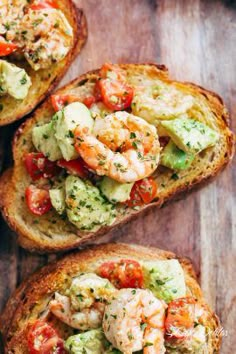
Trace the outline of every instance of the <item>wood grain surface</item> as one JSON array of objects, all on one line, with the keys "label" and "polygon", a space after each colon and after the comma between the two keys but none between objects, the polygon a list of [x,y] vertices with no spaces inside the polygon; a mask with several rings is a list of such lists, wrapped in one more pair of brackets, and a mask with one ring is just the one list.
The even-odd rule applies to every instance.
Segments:
[{"label": "wood grain surface", "polygon": [[[193,81],[219,93],[224,99],[231,113],[232,119],[232,128],[236,131],[236,49],[236,1],[204,0],[158,0],[76,0],[77,4],[84,9],[88,20],[89,36],[86,46],[63,80],[62,84],[87,71],[99,67],[104,61],[121,62],[155,62],[167,65],[173,78],[185,81]],[[236,345],[235,329],[236,311],[236,220],[235,216],[236,204],[236,167],[233,162],[214,182],[200,190],[191,194],[184,200],[175,203],[158,211],[153,210],[139,217],[134,221],[104,236],[100,242],[115,241],[130,242],[168,249],[191,258],[198,273],[206,298],[221,318],[224,329],[224,339],[221,353],[232,354]],[[55,255],[45,256],[31,255],[17,246],[15,234],[0,219],[0,306],[3,307],[9,296],[18,284],[36,269],[56,257]],[[0,170],[10,162],[10,139],[16,125],[0,129]]]}]

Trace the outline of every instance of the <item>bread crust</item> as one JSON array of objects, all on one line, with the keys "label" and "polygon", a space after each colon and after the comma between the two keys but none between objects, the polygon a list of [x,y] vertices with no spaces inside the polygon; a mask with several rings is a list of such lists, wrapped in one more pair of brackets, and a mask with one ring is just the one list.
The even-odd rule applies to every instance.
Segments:
[{"label": "bread crust", "polygon": [[[5,172],[0,181],[0,205],[4,217],[10,226],[18,235],[18,241],[22,247],[26,248],[33,252],[36,251],[42,253],[49,252],[62,251],[78,247],[92,241],[118,225],[119,226],[136,217],[139,213],[154,207],[161,207],[172,200],[176,200],[185,196],[187,192],[196,187],[201,186],[221,171],[232,158],[234,151],[234,134],[228,129],[229,120],[229,116],[221,98],[216,94],[204,89],[201,87],[191,83],[180,83],[175,81],[171,81],[168,77],[168,71],[166,67],[162,65],[148,64],[121,64],[121,67],[126,70],[148,70],[164,80],[173,82],[186,88],[196,95],[203,95],[206,99],[215,115],[217,124],[223,135],[224,139],[224,146],[219,157],[209,171],[199,173],[196,175],[186,177],[181,181],[171,182],[170,187],[162,190],[155,201],[148,205],[143,206],[139,211],[129,210],[125,216],[119,217],[113,225],[104,227],[94,233],[90,232],[77,233],[74,229],[66,230],[69,223],[64,225],[55,211],[50,216],[55,218],[61,227],[60,232],[65,237],[54,237],[53,233],[48,237],[44,237],[47,229],[45,225],[45,233],[42,226],[45,219],[41,219],[41,231],[39,232],[39,225],[34,225],[28,226],[29,222],[34,222],[30,219],[29,213],[24,207],[25,203],[21,200],[17,200],[19,186],[25,181],[30,182],[22,162],[24,154],[32,150],[31,131],[36,122],[42,121],[45,117],[54,115],[49,98],[41,107],[35,111],[31,119],[22,124],[16,133],[13,144],[14,168]],[[95,70],[81,76],[59,90],[58,93],[62,93],[69,92],[77,87],[82,87],[88,80],[92,80],[96,78],[99,70]],[[22,143],[26,139],[26,145]]]},{"label": "bread crust", "polygon": [[206,303],[199,285],[198,286],[196,275],[190,261],[185,258],[178,258],[174,253],[150,247],[144,247],[135,245],[119,244],[107,244],[105,245],[95,246],[80,252],[74,252],[58,261],[50,264],[44,267],[39,271],[34,274],[18,288],[9,300],[0,318],[0,328],[2,333],[5,346],[5,353],[9,353],[22,354],[27,353],[26,340],[26,336],[28,325],[40,317],[40,312],[46,309],[39,305],[45,302],[54,292],[63,288],[63,284],[71,277],[81,272],[92,271],[100,264],[105,261],[112,259],[123,258],[128,258],[137,260],[178,259],[182,266],[184,271],[188,293],[195,297],[199,303],[204,304],[207,310],[207,322],[203,325],[207,325],[211,331],[208,337],[208,354],[215,353],[219,353],[221,338],[220,332],[221,326],[218,318],[212,311]]},{"label": "bread crust", "polygon": [[26,98],[20,102],[18,101],[16,106],[16,101],[13,97],[7,96],[1,97],[1,104],[3,104],[4,109],[0,111],[0,126],[6,125],[18,120],[32,112],[56,87],[68,69],[71,63],[80,52],[87,39],[87,25],[86,18],[82,9],[76,7],[72,0],[60,0],[59,7],[65,14],[69,22],[73,29],[74,37],[73,44],[68,54],[62,61],[47,69],[36,72],[27,64],[25,59],[21,64],[29,74],[33,83]]}]

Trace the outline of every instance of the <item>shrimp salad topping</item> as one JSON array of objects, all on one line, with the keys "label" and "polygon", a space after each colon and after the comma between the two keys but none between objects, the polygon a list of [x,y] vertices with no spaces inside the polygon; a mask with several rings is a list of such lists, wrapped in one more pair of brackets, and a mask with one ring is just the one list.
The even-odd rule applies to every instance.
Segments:
[{"label": "shrimp salad topping", "polygon": [[[220,133],[214,125],[214,120],[206,102],[182,90],[176,85],[152,75],[145,74],[149,80],[140,80],[138,74],[120,66],[111,64],[104,64],[98,74],[87,80],[85,84],[72,89],[65,94],[55,94],[50,98],[55,113],[48,123],[35,126],[32,131],[32,140],[35,150],[25,155],[25,167],[32,181],[25,191],[26,203],[31,213],[38,217],[49,213],[48,219],[52,219],[51,214],[56,212],[76,228],[81,232],[86,231],[95,232],[103,226],[113,224],[119,215],[129,214],[158,199],[159,192],[166,187],[163,181],[163,176],[169,180],[168,184],[172,186],[199,160],[201,152],[208,153],[220,138]],[[48,26],[44,34],[54,38],[47,41],[53,48],[59,38],[58,28],[62,28],[65,38],[69,39],[66,22],[59,10],[50,8],[39,10],[48,18],[52,19],[56,16],[61,24],[50,30],[50,22],[37,21],[38,14],[34,8],[26,12],[24,28],[29,27],[36,22],[35,31],[25,37],[18,33],[20,46],[27,47],[34,43],[34,49],[40,48],[41,54],[35,61],[30,48],[27,55],[33,66],[43,65],[48,52],[48,47],[41,44],[42,38],[40,34]],[[56,55],[65,51],[61,46],[59,52],[53,50]],[[208,114],[208,126],[204,121]],[[35,36],[39,38],[35,43]]]},{"label": "shrimp salad topping", "polygon": [[[31,68],[35,71],[42,69],[47,69],[51,67],[64,59],[72,47],[74,38],[73,29],[64,14],[59,8],[60,0],[1,0],[0,5],[0,58],[2,58],[0,65],[0,96],[8,94],[17,99],[24,99],[28,93],[28,89],[25,90],[26,84],[31,85],[29,74],[30,69],[21,69],[23,59],[27,61]],[[18,85],[14,84],[14,80],[9,77],[18,75],[15,80],[20,83]],[[12,64],[19,60],[19,65]],[[23,72],[19,77],[19,71]]]},{"label": "shrimp salad topping", "polygon": [[[92,271],[75,275],[63,289],[55,293],[42,317],[31,324],[28,334],[28,347],[30,353],[52,353],[53,347],[56,353],[69,353],[73,354],[86,353],[96,354],[111,353],[119,353],[130,354],[134,353],[153,354],[176,353],[207,353],[207,332],[206,319],[208,314],[205,305],[192,296],[185,284],[184,272],[179,262],[175,260],[140,261],[131,259],[110,260],[95,266]],[[65,327],[64,335],[58,334],[57,328],[61,328],[61,322]],[[72,329],[73,334],[68,336]],[[172,282],[168,281],[171,276]]]}]

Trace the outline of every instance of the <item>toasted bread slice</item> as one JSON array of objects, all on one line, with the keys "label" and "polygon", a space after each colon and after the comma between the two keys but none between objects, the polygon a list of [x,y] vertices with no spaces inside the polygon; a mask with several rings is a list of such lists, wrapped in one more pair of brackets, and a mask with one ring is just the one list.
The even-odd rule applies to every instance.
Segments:
[{"label": "toasted bread slice", "polygon": [[[128,207],[123,215],[118,216],[115,222],[111,226],[101,227],[97,232],[79,231],[67,220],[60,218],[56,212],[52,211],[38,218],[30,214],[24,199],[25,188],[30,184],[30,178],[26,171],[24,164],[24,155],[34,149],[32,142],[32,129],[37,123],[42,124],[49,121],[54,112],[50,100],[46,101],[34,114],[32,118],[28,120],[17,131],[13,145],[14,167],[6,172],[1,178],[0,187],[0,205],[4,216],[10,227],[17,232],[20,245],[32,251],[49,252],[61,251],[74,248],[87,242],[110,230],[115,226],[121,225],[144,210],[153,207],[160,207],[165,203],[178,198],[181,193],[186,193],[195,186],[213,177],[229,162],[233,155],[234,145],[234,137],[228,126],[228,113],[222,101],[217,95],[190,83],[182,83],[171,81],[168,77],[167,69],[163,66],[148,64],[129,64],[120,66],[127,71],[129,77],[138,80],[152,80],[159,79],[177,86],[186,92],[206,102],[212,113],[212,118],[209,122],[205,116],[205,122],[212,126],[220,135],[220,139],[215,146],[202,152],[187,170],[179,172],[177,176],[167,168],[159,167],[153,176],[158,184],[158,196],[152,203],[142,206],[137,210]],[[82,76],[58,91],[58,93],[69,93],[81,95],[81,101],[84,96],[90,94],[95,81],[98,77],[98,71],[93,71]]]},{"label": "toasted bread slice", "polygon": [[[56,262],[45,267],[33,275],[20,286],[12,296],[8,302],[0,320],[0,326],[5,346],[5,353],[10,353],[21,354],[28,353],[27,348],[27,331],[29,327],[35,320],[40,319],[47,310],[48,304],[55,292],[65,290],[70,282],[71,278],[80,273],[89,272],[94,272],[101,263],[111,260],[130,258],[137,261],[154,260],[178,259],[184,271],[185,281],[187,289],[187,295],[195,297],[198,303],[204,305],[207,314],[205,318],[204,326],[208,328],[207,345],[207,349],[206,354],[219,353],[221,340],[220,331],[221,326],[219,320],[206,303],[197,281],[195,273],[189,260],[184,258],[177,258],[173,253],[153,248],[148,248],[134,245],[118,244],[109,244],[99,246],[80,252],[73,253]],[[54,325],[62,338],[66,339],[70,334],[68,326],[64,325],[57,321],[53,321]]]},{"label": "toasted bread slice", "polygon": [[[31,112],[39,103],[43,101],[45,97],[49,95],[58,84],[76,55],[79,53],[87,38],[87,25],[85,16],[82,10],[76,7],[72,0],[62,0],[58,2],[59,8],[63,11],[68,21],[73,29],[74,37],[73,44],[67,56],[61,61],[46,69],[42,69],[38,71],[34,71],[26,61],[26,60],[17,61],[15,64],[20,67],[24,68],[30,77],[31,78],[32,84],[25,99],[19,101],[9,95],[0,97],[1,108],[0,113],[0,126],[6,125],[20,119]],[[6,57],[6,60],[11,62],[10,58]]]}]

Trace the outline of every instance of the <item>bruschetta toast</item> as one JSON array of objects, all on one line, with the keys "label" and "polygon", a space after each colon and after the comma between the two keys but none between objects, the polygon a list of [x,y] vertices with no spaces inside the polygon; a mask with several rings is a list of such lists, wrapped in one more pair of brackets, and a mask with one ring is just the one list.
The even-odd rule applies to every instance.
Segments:
[{"label": "bruschetta toast", "polygon": [[10,226],[17,232],[20,245],[32,251],[45,252],[61,251],[79,246],[123,223],[150,207],[159,207],[216,175],[232,159],[234,148],[234,137],[228,126],[228,113],[221,99],[215,94],[191,83],[182,83],[170,80],[166,67],[152,64],[133,64],[119,65],[105,64],[101,69],[85,74],[60,90],[44,103],[17,131],[13,144],[14,166],[3,175],[0,182],[0,203],[3,215]]},{"label": "bruschetta toast", "polygon": [[72,0],[3,0],[0,6],[0,126],[11,123],[30,113],[57,85],[64,74],[75,57],[80,51],[87,38],[87,26],[85,16],[82,10],[77,8]]},{"label": "bruschetta toast", "polygon": [[45,267],[25,281],[9,300],[0,320],[0,325],[5,347],[5,353],[25,354],[30,353],[64,353],[76,354],[83,353],[101,354],[106,353],[119,353],[130,354],[134,352],[148,354],[177,353],[219,354],[221,339],[221,327],[217,317],[206,304],[190,261],[182,258],[178,258],[172,253],[153,248],[121,244],[107,244],[69,255],[60,260]]}]

